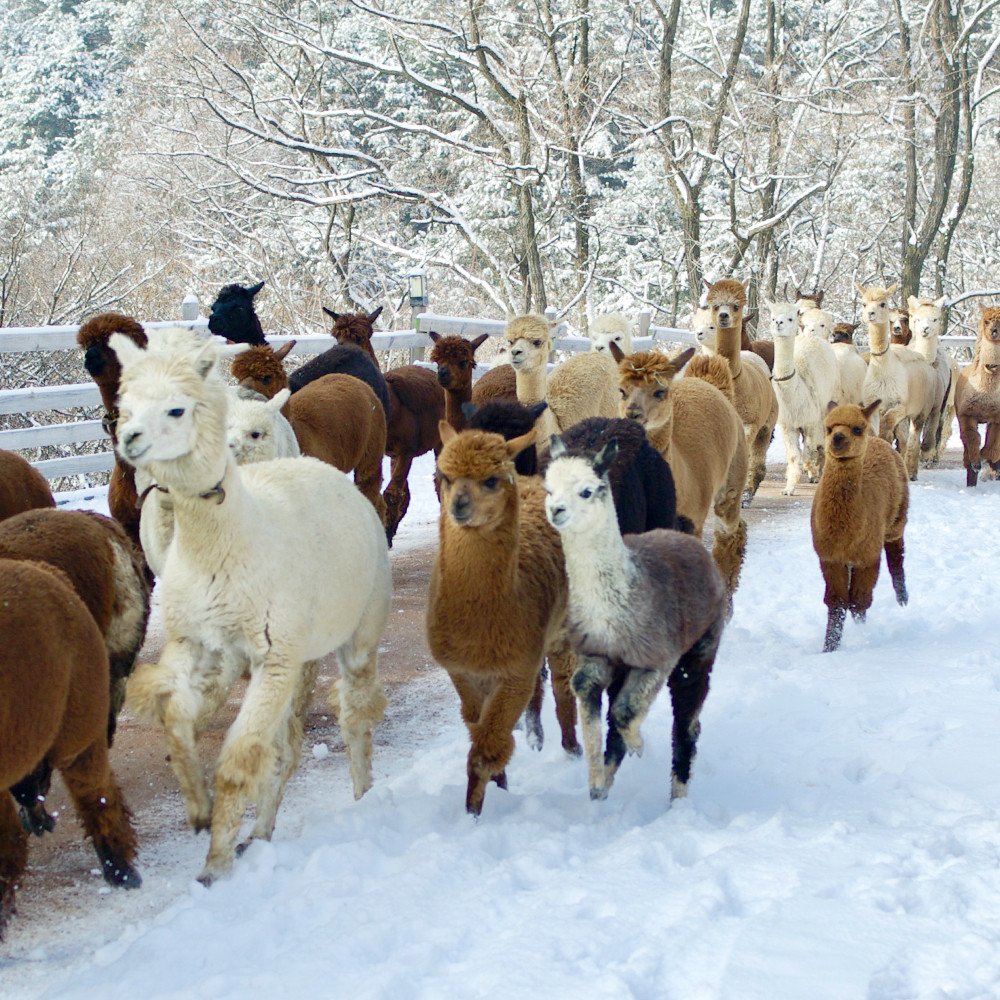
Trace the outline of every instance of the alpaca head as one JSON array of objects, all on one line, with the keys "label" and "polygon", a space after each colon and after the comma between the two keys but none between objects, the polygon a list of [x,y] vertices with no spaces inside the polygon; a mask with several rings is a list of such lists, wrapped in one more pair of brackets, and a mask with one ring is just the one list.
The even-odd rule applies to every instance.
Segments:
[{"label": "alpaca head", "polygon": [[360,348],[368,354],[372,354],[371,339],[374,333],[374,323],[383,310],[382,305],[370,313],[360,312],[339,314],[323,306],[323,311],[332,319],[333,323],[330,333],[340,344],[351,344]]},{"label": "alpaca head", "polygon": [[772,337],[776,340],[794,337],[798,331],[798,310],[795,304],[774,302],[768,306],[771,319],[771,329]]},{"label": "alpaca head", "polygon": [[[538,418],[549,405],[545,400],[526,406],[514,400],[499,399],[477,407],[473,402],[463,402],[461,408],[469,429],[497,433],[509,440],[525,435],[534,428]],[[536,475],[538,471],[538,459],[536,447],[530,444],[515,458],[515,468],[519,475]]]},{"label": "alpaca head", "polygon": [[711,311],[720,329],[727,329],[734,326],[739,326],[742,321],[742,315],[746,305],[746,293],[750,281],[743,282],[732,279],[722,279],[712,283],[705,281],[707,291],[705,299],[707,308]]},{"label": "alpaca head", "polygon": [[265,285],[263,281],[255,285],[246,287],[234,283],[222,287],[210,309],[208,324],[209,330],[214,334],[234,342],[253,344],[264,344],[265,340],[262,327],[254,309],[253,299]]},{"label": "alpaca head", "polygon": [[895,309],[890,309],[888,315],[888,319],[890,331],[893,343],[904,345],[909,343],[911,335],[910,318],[909,313],[903,310]]},{"label": "alpaca head", "polygon": [[289,388],[283,388],[271,400],[258,393],[242,389],[230,398],[227,419],[227,438],[229,449],[238,465],[269,460],[280,456],[282,447],[289,439],[294,440],[294,434],[288,425],[284,435],[280,434],[279,425],[288,423],[279,411],[291,395]]},{"label": "alpaca head", "polygon": [[841,343],[853,345],[854,341],[854,333],[857,327],[858,323],[851,323],[841,322],[834,325],[833,333],[831,336],[831,342],[836,344]]},{"label": "alpaca head", "polygon": [[841,463],[863,459],[868,447],[869,437],[868,430],[871,416],[881,404],[881,400],[876,400],[865,407],[852,404],[838,405],[833,402],[828,404],[826,417],[824,421],[825,433],[826,457],[828,462]]},{"label": "alpaca head", "polygon": [[570,455],[562,439],[557,435],[552,436],[550,450],[550,462],[545,474],[546,499],[545,504],[547,520],[561,533],[582,532],[597,537],[608,532],[609,521],[617,525],[608,473],[618,453],[618,441],[612,437],[595,455]]},{"label": "alpaca head", "polygon": [[623,417],[634,419],[648,428],[667,423],[672,417],[673,402],[672,395],[672,381],[695,352],[695,348],[689,348],[672,359],[657,352],[638,352],[621,359],[619,363],[619,377],[621,392],[620,412]]},{"label": "alpaca head", "polygon": [[461,392],[471,389],[473,375],[475,364],[475,351],[489,338],[487,333],[470,340],[460,336],[443,336],[432,331],[429,335],[434,344],[430,356],[430,361],[437,365],[437,376],[439,384],[446,390]]},{"label": "alpaca head", "polygon": [[827,341],[832,334],[834,325],[832,315],[828,312],[817,308],[807,310],[801,314],[800,321],[803,335]]},{"label": "alpaca head", "polygon": [[119,451],[123,458],[137,468],[149,468],[154,479],[161,480],[162,463],[170,463],[196,452],[199,446],[212,457],[211,468],[202,471],[219,479],[225,463],[225,426],[228,390],[213,373],[221,352],[218,342],[183,335],[184,331],[168,329],[151,331],[149,348],[142,350],[125,336],[114,334],[109,342],[123,364],[119,401]]},{"label": "alpaca head", "polygon": [[981,339],[992,344],[1000,343],[1000,307],[992,307],[982,306],[981,313],[979,331],[979,335]]},{"label": "alpaca head", "polygon": [[253,345],[235,357],[231,364],[231,374],[241,388],[258,393],[269,399],[288,385],[288,379],[283,364],[283,360],[297,342],[293,340],[274,351],[269,345]]},{"label": "alpaca head", "polygon": [[796,293],[796,307],[800,316],[810,309],[821,309],[825,293],[825,290],[815,289],[809,292],[799,288]]},{"label": "alpaca head", "polygon": [[916,338],[933,338],[940,337],[944,332],[944,325],[946,297],[943,296],[935,300],[923,299],[912,296],[908,296],[907,303],[909,322],[909,330]]},{"label": "alpaca head", "polygon": [[897,289],[896,283],[888,288],[874,286],[863,286],[859,284],[857,290],[862,299],[862,318],[869,323],[877,325],[887,324],[889,317],[889,301]]},{"label": "alpaca head", "polygon": [[121,366],[117,357],[108,342],[111,335],[117,333],[127,337],[140,347],[147,346],[147,336],[141,324],[133,318],[119,313],[107,312],[93,317],[80,326],[77,336],[77,342],[84,350],[84,367],[99,386],[105,406],[109,409],[114,407],[120,380]]},{"label": "alpaca head", "polygon": [[718,326],[711,309],[701,308],[695,311],[692,320],[692,331],[702,347],[712,352],[716,351]]},{"label": "alpaca head", "polygon": [[506,325],[504,335],[510,351],[511,364],[517,372],[533,372],[547,364],[549,353],[552,349],[550,328],[546,318],[537,314],[529,314],[512,318]]},{"label": "alpaca head", "polygon": [[612,313],[596,317],[590,326],[589,337],[592,342],[592,350],[598,352],[610,352],[610,343],[614,342],[623,352],[627,353],[631,351],[631,325],[627,317],[621,313]]},{"label": "alpaca head", "polygon": [[477,430],[458,433],[446,421],[439,421],[439,429],[443,447],[438,457],[437,466],[441,487],[441,513],[451,525],[459,528],[488,530],[508,524],[508,509],[517,497],[516,455],[535,442],[535,429],[520,437],[507,441],[500,435]]}]

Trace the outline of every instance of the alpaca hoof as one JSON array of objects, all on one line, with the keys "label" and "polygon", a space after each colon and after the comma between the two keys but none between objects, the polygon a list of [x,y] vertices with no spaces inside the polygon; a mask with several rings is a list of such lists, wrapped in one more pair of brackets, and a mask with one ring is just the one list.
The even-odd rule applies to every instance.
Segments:
[{"label": "alpaca hoof", "polygon": [[897,602],[900,606],[905,606],[908,602],[908,593],[904,584],[894,589],[895,591]]},{"label": "alpaca hoof", "polygon": [[540,719],[525,717],[526,740],[530,748],[537,751],[541,751],[544,743],[544,733],[541,724]]},{"label": "alpaca hoof", "polygon": [[579,758],[583,756],[583,748],[578,742],[574,741],[571,743],[563,743],[562,745],[565,752],[572,757]]},{"label": "alpaca hoof", "polygon": [[972,466],[967,466],[967,487],[975,487],[978,482],[981,465],[977,464]]},{"label": "alpaca hoof", "polygon": [[592,801],[602,801],[607,799],[609,790],[605,787],[591,786],[589,792],[589,796]]},{"label": "alpaca hoof", "polygon": [[670,796],[671,802],[677,799],[685,798],[687,795],[687,782],[681,782],[676,776],[672,776],[671,781],[671,794]]},{"label": "alpaca hoof", "polygon": [[140,874],[135,868],[126,863],[115,863],[112,859],[104,860],[102,868],[105,881],[112,885],[127,889],[133,889],[141,887],[142,881]]},{"label": "alpaca hoof", "polygon": [[206,888],[211,888],[215,880],[216,876],[204,870],[197,878],[197,881]]},{"label": "alpaca hoof", "polygon": [[243,857],[243,855],[253,842],[255,838],[252,836],[236,845],[235,854],[237,858]]},{"label": "alpaca hoof", "polygon": [[789,496],[789,497],[794,495],[794,487],[785,487],[782,491],[782,496]]},{"label": "alpaca hoof", "polygon": [[506,772],[502,771],[491,779],[501,790],[508,790],[508,782]]},{"label": "alpaca hoof", "polygon": [[860,624],[864,624],[866,621],[867,610],[852,610],[851,613],[853,621]]},{"label": "alpaca hoof", "polygon": [[37,803],[35,807],[29,809],[22,805],[19,806],[19,817],[22,827],[27,834],[42,837],[46,832],[51,832],[55,829],[56,821],[54,817],[46,811],[41,803]]}]

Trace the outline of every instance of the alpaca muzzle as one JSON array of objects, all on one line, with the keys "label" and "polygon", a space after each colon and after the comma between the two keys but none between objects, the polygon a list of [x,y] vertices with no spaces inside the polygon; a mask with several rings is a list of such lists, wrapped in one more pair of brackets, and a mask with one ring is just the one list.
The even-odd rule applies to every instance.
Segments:
[{"label": "alpaca muzzle", "polygon": [[459,526],[468,524],[473,515],[473,504],[471,499],[468,495],[463,493],[456,496],[451,505],[451,517]]},{"label": "alpaca muzzle", "polygon": [[451,371],[446,367],[438,367],[437,374],[437,380],[442,387],[446,387],[450,385],[451,381]]},{"label": "alpaca muzzle", "polygon": [[568,519],[568,510],[563,504],[546,504],[546,512],[549,522],[557,529],[565,525]]}]

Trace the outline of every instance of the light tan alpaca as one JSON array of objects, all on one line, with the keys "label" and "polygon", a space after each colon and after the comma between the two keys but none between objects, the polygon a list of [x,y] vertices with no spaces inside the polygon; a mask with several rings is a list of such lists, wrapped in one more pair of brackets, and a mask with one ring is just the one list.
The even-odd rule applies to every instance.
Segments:
[{"label": "light tan alpaca", "polygon": [[826,584],[825,602],[829,611],[824,651],[833,651],[839,646],[847,609],[857,621],[864,621],[870,605],[884,549],[898,604],[905,605],[908,600],[903,569],[904,535],[909,499],[907,476],[902,460],[886,442],[869,434],[869,417],[878,409],[878,399],[866,407],[830,405],[825,422],[826,459],[811,511],[812,538]]},{"label": "light tan alpaca", "polygon": [[[959,373],[956,386],[955,404],[964,451],[963,459],[967,472],[967,486],[976,486],[983,459],[987,461],[994,473],[1000,473],[1000,307],[983,307],[973,361]],[[981,422],[987,424],[985,443],[981,449],[978,426]]]},{"label": "light tan alpaca", "polygon": [[799,314],[800,333],[804,337],[811,337],[829,344],[829,352],[835,359],[839,375],[838,389],[833,399],[840,404],[861,404],[864,382],[868,367],[852,345],[830,343],[835,326],[832,314],[818,308],[809,308]]},{"label": "light tan alpaca", "polygon": [[737,587],[746,549],[746,525],[740,513],[740,499],[746,482],[748,459],[742,421],[731,402],[715,385],[700,377],[675,378],[694,353],[693,347],[671,359],[657,352],[641,352],[619,358],[622,416],[638,420],[645,428],[650,443],[666,458],[673,474],[677,499],[677,515],[689,517],[699,538],[711,509],[717,517],[713,555],[731,597]]},{"label": "light tan alpaca", "polygon": [[539,441],[546,445],[553,434],[557,434],[583,419],[596,416],[613,417],[618,415],[617,366],[607,353],[594,351],[575,355],[557,366],[550,375],[547,370],[548,357],[552,347],[550,327],[544,317],[535,313],[511,318],[504,332],[515,374],[518,401],[527,406],[545,399],[549,404],[537,423]]},{"label": "light tan alpaca", "polygon": [[954,402],[958,371],[955,361],[940,344],[940,337],[944,331],[945,308],[946,298],[942,296],[938,300],[921,299],[910,295],[908,299],[910,347],[927,360],[933,370],[934,409],[925,427],[921,445],[921,457],[926,467],[936,464],[943,454],[951,433],[951,427],[955,412]]},{"label": "light tan alpaca", "polygon": [[748,445],[749,473],[742,499],[742,507],[749,506],[766,473],[766,455],[778,418],[778,402],[768,374],[764,373],[755,361],[751,362],[748,358],[757,356],[741,350],[741,336],[746,299],[746,288],[742,282],[723,278],[709,286],[706,297],[707,308],[716,324],[716,351],[727,361],[733,378],[734,394],[733,403],[743,423]]},{"label": "light tan alpaca", "polygon": [[919,462],[920,436],[932,410],[934,398],[931,367],[924,358],[909,348],[891,343],[888,302],[897,287],[894,283],[889,289],[872,286],[856,286],[862,298],[862,314],[867,323],[870,349],[867,373],[862,398],[869,402],[878,398],[881,402],[873,426],[884,440],[894,441],[903,455],[910,480],[916,480]]}]

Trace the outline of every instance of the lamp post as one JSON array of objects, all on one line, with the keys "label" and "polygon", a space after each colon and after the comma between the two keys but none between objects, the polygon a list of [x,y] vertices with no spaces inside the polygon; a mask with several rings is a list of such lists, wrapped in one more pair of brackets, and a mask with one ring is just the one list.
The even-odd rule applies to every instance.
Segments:
[{"label": "lamp post", "polygon": [[[426,274],[423,270],[418,269],[409,272],[407,276],[407,285],[411,315],[411,324],[414,330],[418,330],[418,315],[425,311],[429,303]],[[410,363],[424,359],[424,347],[413,347],[410,353]]]}]

